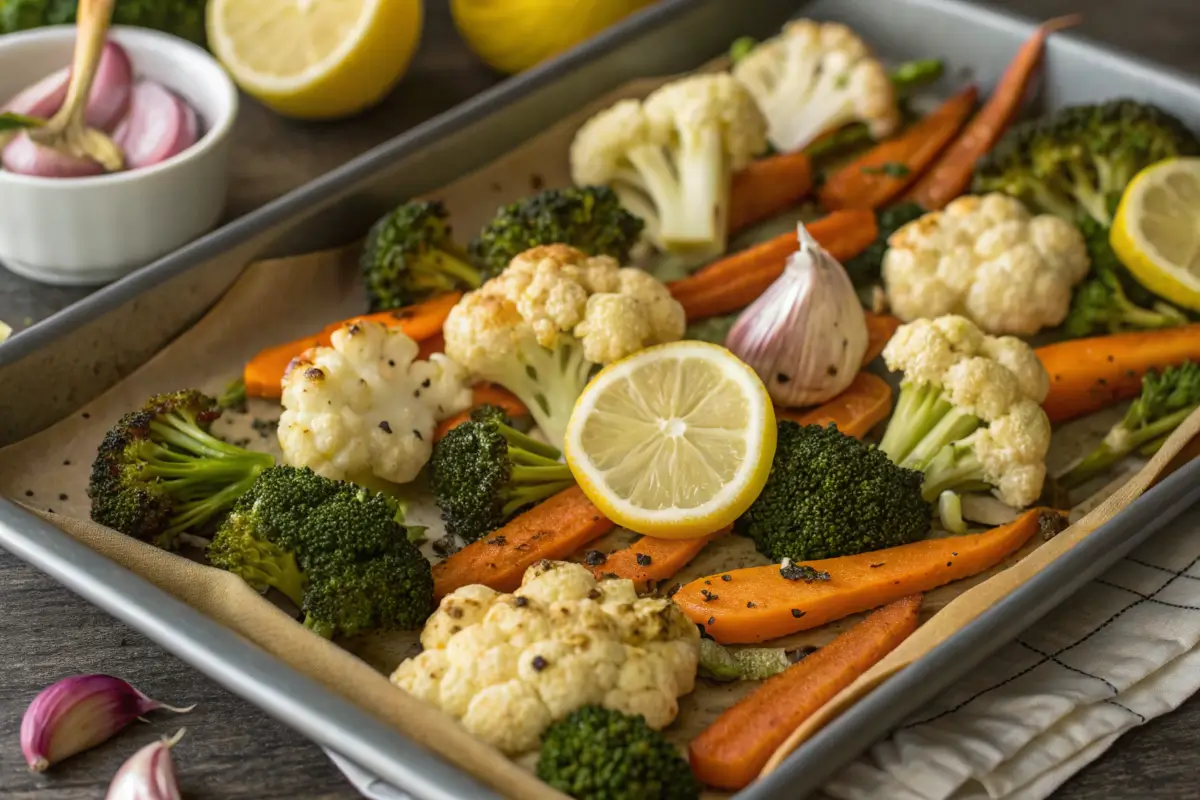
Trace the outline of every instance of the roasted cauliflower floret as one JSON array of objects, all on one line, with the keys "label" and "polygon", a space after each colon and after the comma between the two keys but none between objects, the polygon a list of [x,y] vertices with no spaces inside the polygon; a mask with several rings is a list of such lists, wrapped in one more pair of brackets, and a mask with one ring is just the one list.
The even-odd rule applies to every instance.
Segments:
[{"label": "roasted cauliflower floret", "polygon": [[1040,405],[1048,393],[1049,377],[1031,347],[1014,337],[988,337],[963,317],[945,316],[930,320],[921,320],[901,326],[882,353],[889,370],[904,372],[899,399],[880,446],[895,463],[924,472],[922,492],[928,501],[936,498],[944,491],[967,491],[990,488],[1008,505],[1019,508],[1036,502],[1045,478],[1045,458],[1050,442],[1050,423]]},{"label": "roasted cauliflower floret", "polygon": [[585,705],[600,705],[626,713],[643,715],[650,726],[659,730],[672,722],[678,712],[678,697],[692,690],[699,658],[699,633],[672,601],[664,598],[638,598],[630,580],[597,581],[587,569],[575,563],[543,561],[529,568],[519,589],[509,595],[466,586],[445,597],[422,633],[423,653],[400,664],[391,677],[393,683],[411,694],[436,705],[462,722],[468,731],[512,756],[536,749],[547,726]]},{"label": "roasted cauliflower floret", "polygon": [[573,405],[597,365],[607,364],[648,346],[681,339],[685,328],[685,312],[663,284],[642,271],[622,266],[607,256],[590,257],[563,244],[534,248],[519,255],[502,274],[465,296],[451,312],[444,326],[445,352],[476,377],[502,385],[524,402],[549,442],[560,447]]},{"label": "roasted cauliflower floret", "polygon": [[823,23],[810,20],[798,20],[787,24],[780,34],[758,45],[735,64],[732,74],[755,96],[768,121],[768,139],[774,148],[782,152],[793,152],[803,149],[823,133],[853,122],[864,122],[874,139],[884,138],[896,130],[900,122],[900,114],[892,81],[884,68],[861,39],[850,28],[838,23]]},{"label": "roasted cauliflower floret", "polygon": [[629,211],[644,219],[646,235],[659,249],[720,254],[725,248],[732,172],[743,167],[766,149],[766,122],[752,94],[729,74],[717,73],[688,76],[664,85],[642,101],[625,99],[590,118],[577,132],[570,150],[572,177],[577,185],[610,185]]},{"label": "roasted cauliflower floret", "polygon": [[997,192],[989,195],[959,197],[940,211],[931,212],[900,228],[890,237],[882,268],[890,309],[905,321],[954,314],[965,315],[987,333],[1029,335],[1064,322],[1070,308],[1072,290],[1088,273],[1089,261],[1084,236],[1071,223],[1052,215],[1032,216],[1019,201]]},{"label": "roasted cauliflower floret", "polygon": [[402,332],[375,322],[361,321],[344,326],[332,335],[332,346],[312,348],[290,365],[283,379],[282,412],[278,428],[279,442],[288,465],[309,467],[322,476],[334,479],[364,481],[373,477],[398,484],[413,480],[432,454],[432,435],[438,422],[470,406],[472,393],[464,382],[465,372],[448,357],[437,353],[427,361],[416,360],[418,345]]}]

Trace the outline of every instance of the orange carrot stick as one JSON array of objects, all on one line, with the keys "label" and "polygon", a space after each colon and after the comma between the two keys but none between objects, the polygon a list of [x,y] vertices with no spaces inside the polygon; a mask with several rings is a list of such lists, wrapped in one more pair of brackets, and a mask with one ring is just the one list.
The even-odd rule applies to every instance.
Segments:
[{"label": "orange carrot stick", "polygon": [[1125,333],[1065,341],[1037,348],[1036,353],[1050,377],[1050,388],[1043,407],[1052,423],[1059,423],[1092,413],[1122,400],[1136,396],[1140,392],[1142,376],[1150,369],[1157,370],[1189,360],[1200,361],[1200,323],[1167,329]]},{"label": "orange carrot stick", "polygon": [[726,528],[704,537],[689,539],[665,539],[643,536],[627,548],[608,554],[606,560],[602,563],[589,567],[597,579],[617,577],[633,580],[638,591],[648,591],[654,588],[658,582],[671,578],[690,562],[708,543],[728,532],[730,528]]},{"label": "orange carrot stick", "polygon": [[484,539],[473,542],[433,567],[435,598],[440,598],[466,585],[481,584],[500,592],[510,592],[518,588],[527,568],[541,559],[560,560],[612,529],[613,523],[603,516],[578,487],[571,487],[519,515]]},{"label": "orange carrot stick", "polygon": [[243,374],[247,395],[268,398],[278,398],[282,395],[281,380],[290,362],[310,347],[330,345],[332,333],[344,325],[361,320],[378,322],[401,330],[418,342],[426,341],[440,334],[442,326],[449,312],[463,295],[454,291],[405,308],[356,316],[327,326],[319,333],[290,342],[264,349],[254,356],[245,367]]},{"label": "orange carrot stick", "polygon": [[733,175],[728,226],[729,232],[734,233],[770,218],[797,203],[811,190],[813,177],[811,159],[803,153],[790,153],[771,156],[757,160]]},{"label": "orange carrot stick", "polygon": [[978,89],[971,85],[950,98],[936,110],[894,138],[882,142],[828,177],[818,193],[821,203],[826,209],[863,208],[876,209],[885,205],[916,181],[958,132],[975,107]]},{"label": "orange carrot stick", "polygon": [[1042,59],[1046,40],[1051,33],[1079,24],[1080,15],[1071,15],[1053,19],[1042,24],[1022,46],[1000,79],[992,94],[978,113],[923,177],[912,188],[905,197],[930,210],[939,209],[968,189],[976,161],[991,149],[1008,128],[1017,115],[1035,72]]},{"label": "orange carrot stick", "polygon": [[882,605],[909,594],[926,591],[977,574],[995,566],[1026,543],[1039,529],[1062,519],[1062,512],[1041,508],[1025,511],[1015,521],[982,533],[923,540],[891,548],[849,556],[804,563],[820,572],[828,572],[830,580],[807,582],[783,578],[778,565],[742,569],[729,572],[731,580],[721,582],[719,591],[705,592],[711,588],[702,577],[681,588],[672,598],[687,615],[719,643],[744,643],[759,642],[814,628],[835,620]]},{"label": "orange carrot stick", "polygon": [[445,341],[440,331],[427,339],[419,341],[418,359],[423,360],[428,360],[431,355],[444,352]]},{"label": "orange carrot stick", "polygon": [[802,425],[827,425],[834,422],[842,433],[861,439],[877,424],[890,414],[893,393],[890,385],[880,377],[868,372],[860,372],[848,388],[826,403],[811,409],[799,409],[775,408],[776,418],[780,420],[790,420]]},{"label": "orange carrot stick", "polygon": [[794,730],[842,690],[893,650],[917,628],[922,595],[914,594],[891,602],[837,637],[824,647],[762,683],[758,688],[725,711],[689,745],[689,758],[694,773],[705,784],[728,790],[741,789],[753,781],[778,747],[784,743]]},{"label": "orange carrot stick", "polygon": [[[483,405],[493,405],[499,407],[510,417],[521,417],[528,414],[528,409],[517,397],[498,385],[487,383],[482,383],[473,387],[472,407],[476,408]],[[434,435],[434,441],[439,441],[451,430],[471,418],[471,408],[445,420],[438,425]]]},{"label": "orange carrot stick", "polygon": [[895,333],[901,323],[899,319],[891,315],[866,312],[865,316],[868,330],[868,347],[864,355],[863,364],[867,365],[876,359]]},{"label": "orange carrot stick", "polygon": [[[745,307],[758,298],[782,273],[787,259],[798,247],[795,231],[791,231],[760,244],[719,260],[688,277],[668,284],[672,294],[683,306],[689,321],[732,312]],[[845,261],[866,249],[877,237],[877,224],[873,213],[867,210],[839,210],[806,226],[815,239],[837,260]]]}]

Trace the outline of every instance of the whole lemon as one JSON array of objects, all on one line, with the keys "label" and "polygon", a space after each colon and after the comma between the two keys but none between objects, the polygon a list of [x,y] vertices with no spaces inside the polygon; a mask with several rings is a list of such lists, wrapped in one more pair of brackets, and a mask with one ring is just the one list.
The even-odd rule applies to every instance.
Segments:
[{"label": "whole lemon", "polygon": [[651,4],[655,0],[451,0],[451,9],[456,26],[469,47],[489,66],[507,74],[513,74],[529,68],[570,48],[601,31],[635,11]]}]

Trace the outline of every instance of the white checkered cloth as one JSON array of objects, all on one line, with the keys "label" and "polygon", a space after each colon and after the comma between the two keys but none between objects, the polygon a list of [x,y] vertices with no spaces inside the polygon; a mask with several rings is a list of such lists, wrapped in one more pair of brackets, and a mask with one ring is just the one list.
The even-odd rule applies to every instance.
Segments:
[{"label": "white checkered cloth", "polygon": [[[885,739],[876,745],[825,787],[822,795],[837,800],[1041,800],[1048,797],[1071,776],[1102,755],[1122,733],[1176,708],[1200,687],[1200,509],[1187,512],[1103,576],[1087,586]],[[412,800],[406,795],[341,758],[330,755],[363,796],[375,800]]]},{"label": "white checkered cloth", "polygon": [[1168,527],[1060,606],[857,760],[824,788],[824,794],[837,800],[1041,800],[1048,797],[1071,776],[1103,754],[1121,734],[1178,707],[1200,687],[1200,509],[1187,511]]}]

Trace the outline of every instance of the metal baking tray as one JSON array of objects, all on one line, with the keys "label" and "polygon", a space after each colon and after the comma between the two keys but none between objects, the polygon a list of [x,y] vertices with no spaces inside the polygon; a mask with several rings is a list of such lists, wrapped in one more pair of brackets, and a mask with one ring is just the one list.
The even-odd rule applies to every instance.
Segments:
[{"label": "metal baking tray", "polygon": [[[342,244],[361,237],[370,221],[400,198],[427,192],[494,159],[598,95],[638,77],[687,71],[723,52],[733,35],[768,36],[794,14],[845,22],[861,32],[886,58],[944,57],[949,66],[947,83],[968,73],[984,87],[992,85],[1034,23],[956,0],[664,0],[560,58],[510,80],[97,293],[13,338],[0,353],[0,446],[19,440],[61,419],[117,382],[200,317],[252,260]],[[209,676],[332,751],[351,754],[358,765],[417,799],[428,800],[498,797],[479,782],[244,640],[7,500],[0,499],[0,545],[140,631]],[[899,722],[1200,498],[1200,463],[1198,458],[1149,491],[1109,523],[918,662],[899,673],[805,744],[775,773],[738,794],[739,800],[805,796]],[[1046,108],[1125,95],[1156,102],[1200,128],[1200,81],[1120,53],[1068,33],[1051,38],[1038,103]]]}]

